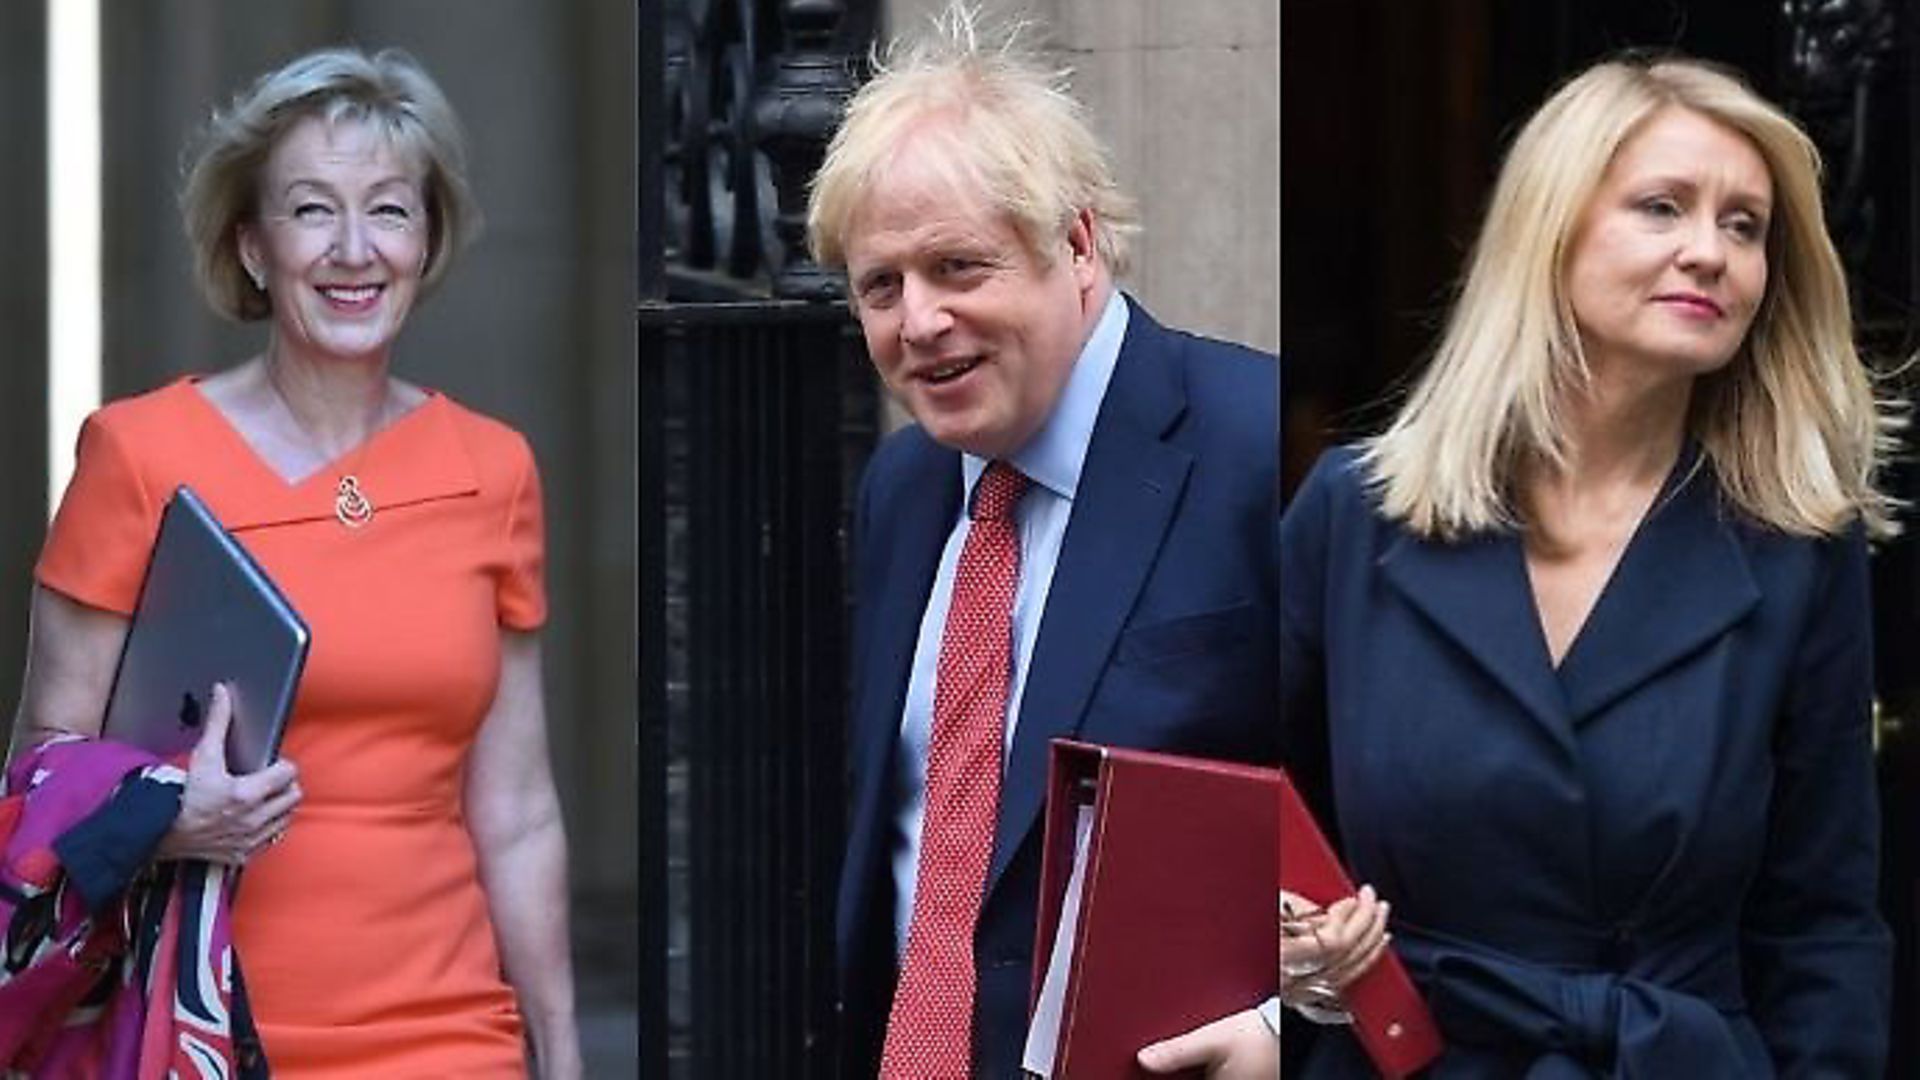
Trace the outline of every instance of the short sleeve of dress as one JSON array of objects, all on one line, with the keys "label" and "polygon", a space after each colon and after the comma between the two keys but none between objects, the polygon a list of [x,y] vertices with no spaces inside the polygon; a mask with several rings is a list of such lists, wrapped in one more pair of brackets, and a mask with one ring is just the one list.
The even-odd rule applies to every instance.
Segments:
[{"label": "short sleeve of dress", "polygon": [[130,616],[136,605],[162,506],[146,489],[123,436],[98,412],[84,422],[78,440],[75,470],[53,520],[35,571],[36,580],[44,587],[87,606]]},{"label": "short sleeve of dress", "polygon": [[521,439],[517,444],[519,451],[519,474],[508,504],[503,541],[505,549],[504,568],[498,579],[496,601],[500,624],[510,629],[528,631],[537,629],[545,622],[547,607],[544,577],[544,530],[541,486],[537,468],[531,451]]}]

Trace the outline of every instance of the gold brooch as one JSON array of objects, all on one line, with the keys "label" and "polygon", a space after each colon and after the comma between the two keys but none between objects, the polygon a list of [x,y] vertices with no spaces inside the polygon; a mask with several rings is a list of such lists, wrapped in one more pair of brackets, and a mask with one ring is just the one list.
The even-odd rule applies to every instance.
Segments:
[{"label": "gold brooch", "polygon": [[369,523],[374,515],[374,506],[359,488],[357,477],[345,474],[339,481],[335,501],[335,515],[344,526],[357,529]]}]

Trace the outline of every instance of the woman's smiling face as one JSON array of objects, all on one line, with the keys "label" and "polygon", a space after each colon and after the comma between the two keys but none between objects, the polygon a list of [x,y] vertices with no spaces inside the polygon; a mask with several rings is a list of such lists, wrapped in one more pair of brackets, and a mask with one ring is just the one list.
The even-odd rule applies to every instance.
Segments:
[{"label": "woman's smiling face", "polygon": [[331,122],[315,117],[298,122],[276,145],[263,166],[257,221],[240,226],[240,252],[247,269],[268,293],[279,345],[322,357],[353,358],[385,357],[417,295],[429,248],[430,228],[424,195],[424,170],[370,125],[354,121]]}]

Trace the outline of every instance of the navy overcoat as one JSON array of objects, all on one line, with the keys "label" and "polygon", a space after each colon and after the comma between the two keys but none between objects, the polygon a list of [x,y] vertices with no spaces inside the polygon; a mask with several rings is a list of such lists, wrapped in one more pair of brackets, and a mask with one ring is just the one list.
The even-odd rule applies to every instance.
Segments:
[{"label": "navy overcoat", "polygon": [[[1880,1077],[1888,1025],[1890,937],[1876,910],[1877,814],[1870,737],[1871,654],[1866,547],[1860,530],[1830,541],[1787,536],[1746,524],[1726,507],[1709,465],[1690,447],[1633,537],[1560,667],[1551,665],[1517,537],[1509,532],[1446,544],[1420,539],[1381,517],[1349,449],[1324,456],[1288,510],[1282,526],[1282,698],[1289,745],[1320,747],[1345,854],[1355,874],[1392,902],[1394,944],[1426,993],[1451,1049],[1432,1077]],[[1322,1038],[1304,1073],[1308,1078],[1369,1076],[1348,1036]]]}]

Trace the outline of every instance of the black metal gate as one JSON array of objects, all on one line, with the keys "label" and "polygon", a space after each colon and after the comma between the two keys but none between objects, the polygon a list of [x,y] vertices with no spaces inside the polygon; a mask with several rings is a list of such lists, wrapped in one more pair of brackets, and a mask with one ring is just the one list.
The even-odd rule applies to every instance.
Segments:
[{"label": "black metal gate", "polygon": [[834,1072],[832,906],[844,830],[845,600],[843,560],[849,493],[875,437],[878,394],[837,280],[803,258],[803,195],[875,26],[874,4],[806,0],[642,0],[639,7],[640,104],[640,605],[641,1075],[651,1077],[828,1077]]}]

